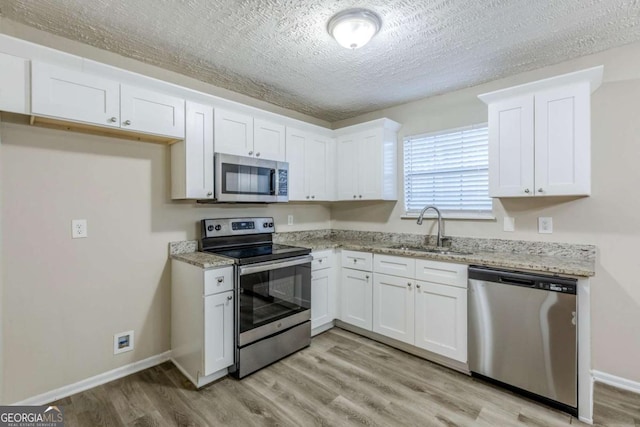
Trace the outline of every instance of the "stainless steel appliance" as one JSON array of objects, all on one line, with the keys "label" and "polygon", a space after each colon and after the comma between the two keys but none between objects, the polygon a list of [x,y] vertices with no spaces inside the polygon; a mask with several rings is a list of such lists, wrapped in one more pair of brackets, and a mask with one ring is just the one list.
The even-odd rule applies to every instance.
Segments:
[{"label": "stainless steel appliance", "polygon": [[309,345],[311,337],[310,315],[311,301],[311,262],[310,249],[273,243],[271,234],[275,231],[273,218],[233,218],[229,219],[206,219],[201,221],[202,229],[201,250],[234,259],[235,268],[235,289],[237,293],[235,312],[235,336],[236,350],[235,365],[230,371],[234,376],[241,378],[292,353]]},{"label": "stainless steel appliance", "polygon": [[216,202],[245,203],[265,203],[288,202],[288,163],[255,158],[216,153],[214,157],[214,194]]},{"label": "stainless steel appliance", "polygon": [[577,386],[576,280],[572,279],[471,266],[469,270],[468,306],[469,340],[469,367],[473,374],[499,383],[535,399],[577,416]]}]

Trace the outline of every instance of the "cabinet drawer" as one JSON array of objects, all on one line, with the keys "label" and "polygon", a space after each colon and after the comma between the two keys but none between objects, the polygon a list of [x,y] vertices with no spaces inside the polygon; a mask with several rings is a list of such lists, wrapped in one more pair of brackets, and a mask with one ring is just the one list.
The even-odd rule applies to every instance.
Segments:
[{"label": "cabinet drawer", "polygon": [[373,258],[373,271],[377,273],[382,273],[390,275],[412,278],[415,276],[415,259],[410,258],[375,254]]},{"label": "cabinet drawer", "polygon": [[415,276],[417,280],[421,280],[434,283],[437,283],[466,288],[467,286],[467,270],[468,266],[464,264],[460,264],[425,260],[416,260]]},{"label": "cabinet drawer", "polygon": [[343,250],[341,254],[342,267],[350,268],[359,270],[368,271],[372,271],[373,257],[371,253],[353,251]]},{"label": "cabinet drawer", "polygon": [[312,271],[314,271],[328,268],[333,267],[334,262],[333,251],[329,250],[330,251],[321,251],[312,253],[313,258],[312,265]]},{"label": "cabinet drawer", "polygon": [[204,272],[204,296],[226,291],[233,290],[234,284],[233,267],[225,267],[225,268],[206,270]]}]

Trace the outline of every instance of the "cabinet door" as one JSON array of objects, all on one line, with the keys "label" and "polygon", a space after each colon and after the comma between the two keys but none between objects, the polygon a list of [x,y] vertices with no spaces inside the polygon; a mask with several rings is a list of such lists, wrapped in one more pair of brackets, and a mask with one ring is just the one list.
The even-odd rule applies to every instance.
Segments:
[{"label": "cabinet door", "polygon": [[286,133],[286,160],[289,164],[289,201],[300,201],[309,199],[309,195],[306,180],[305,178],[307,174],[305,160],[305,152],[307,137],[307,133],[291,128],[287,128]]},{"label": "cabinet door", "polygon": [[337,200],[352,200],[357,199],[358,187],[358,168],[359,164],[358,153],[358,145],[356,135],[341,136],[337,140]]},{"label": "cabinet door", "polygon": [[308,194],[311,200],[318,200],[323,201],[330,200],[331,195],[329,174],[333,172],[330,164],[331,146],[332,142],[331,139],[310,135],[306,141],[305,162],[306,179],[308,190]]},{"label": "cabinet door", "polygon": [[223,109],[216,108],[214,114],[214,146],[215,152],[244,156],[252,156],[254,153],[253,147],[254,147],[253,117],[249,115]]},{"label": "cabinet door", "polygon": [[145,89],[121,84],[121,129],[174,137],[178,139],[183,139],[185,135],[185,103],[184,99]]},{"label": "cabinet door", "polygon": [[29,61],[25,59],[2,53],[0,53],[0,67],[2,78],[0,78],[0,111],[4,111],[25,114],[31,114],[30,107],[29,97],[30,99]]},{"label": "cabinet door", "polygon": [[414,343],[414,299],[413,280],[407,278],[391,276],[376,273],[374,276],[373,289],[373,331],[397,340],[412,344]]},{"label": "cabinet door", "polygon": [[589,195],[591,178],[590,161],[590,94],[589,83],[583,83],[540,92],[535,94],[535,195]]},{"label": "cabinet door", "polygon": [[186,106],[186,125],[184,141],[173,144],[171,148],[172,198],[177,199],[213,199],[213,107],[187,101]]},{"label": "cabinet door", "polygon": [[424,349],[461,362],[467,362],[467,289],[421,281],[416,281],[415,320],[415,345]]},{"label": "cabinet door", "polygon": [[534,99],[532,94],[489,104],[489,196],[494,197],[521,197],[534,195],[534,171],[533,167],[534,155]]},{"label": "cabinet door", "polygon": [[111,127],[120,128],[120,83],[92,75],[56,66],[34,61],[32,65],[32,114]]},{"label": "cabinet door", "polygon": [[335,281],[333,278],[333,268],[324,268],[324,269],[312,271],[311,282],[311,328],[313,329],[331,322],[335,319],[336,305],[336,292]]},{"label": "cabinet door", "polygon": [[254,129],[254,154],[256,157],[278,161],[285,161],[285,154],[286,141],[285,134],[285,126],[269,121],[261,119],[254,119],[253,125]]},{"label": "cabinet door", "polygon": [[353,269],[343,268],[341,274],[341,320],[346,323],[371,331],[372,327],[372,273]]},{"label": "cabinet door", "polygon": [[382,198],[382,177],[383,173],[382,152],[382,130],[373,130],[361,134],[358,138],[358,152],[357,156],[358,168],[358,199],[367,200],[376,200]]},{"label": "cabinet door", "polygon": [[209,375],[227,367],[233,364],[234,360],[233,323],[234,291],[230,291],[212,295],[204,298],[204,320],[205,324],[204,331],[204,376]]}]

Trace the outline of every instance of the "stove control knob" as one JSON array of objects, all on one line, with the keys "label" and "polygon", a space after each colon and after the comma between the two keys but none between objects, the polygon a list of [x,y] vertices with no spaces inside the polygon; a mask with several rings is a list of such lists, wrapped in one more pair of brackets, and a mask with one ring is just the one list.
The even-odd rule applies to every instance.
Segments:
[{"label": "stove control knob", "polygon": [[216,231],[220,231],[221,229],[221,225],[216,225],[215,228]]},{"label": "stove control knob", "polygon": [[211,225],[210,224],[207,228],[207,230],[211,232],[212,231],[214,230],[214,227]]},{"label": "stove control knob", "polygon": [[270,221],[269,226],[271,229],[274,225],[274,223],[272,222],[271,223]]},{"label": "stove control knob", "polygon": [[270,223],[266,222],[264,224],[263,222],[263,227],[266,228],[270,225],[268,224]]}]

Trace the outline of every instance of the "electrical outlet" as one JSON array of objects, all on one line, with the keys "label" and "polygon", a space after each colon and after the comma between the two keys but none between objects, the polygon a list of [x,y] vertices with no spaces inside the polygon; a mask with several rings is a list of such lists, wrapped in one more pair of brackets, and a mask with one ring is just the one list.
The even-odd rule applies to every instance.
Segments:
[{"label": "electrical outlet", "polygon": [[88,238],[87,219],[76,219],[72,221],[72,238],[76,239],[77,238]]},{"label": "electrical outlet", "polygon": [[503,222],[503,230],[506,232],[513,232],[515,229],[515,218],[513,217],[504,217]]},{"label": "electrical outlet", "polygon": [[134,349],[134,331],[133,330],[124,332],[114,334],[114,354],[118,354],[130,351]]},{"label": "electrical outlet", "polygon": [[552,217],[539,217],[538,220],[538,232],[541,234],[551,234],[553,231],[553,226]]},{"label": "electrical outlet", "polygon": [[287,220],[287,224],[289,225],[293,225],[294,223],[294,219],[293,215],[288,215]]}]

